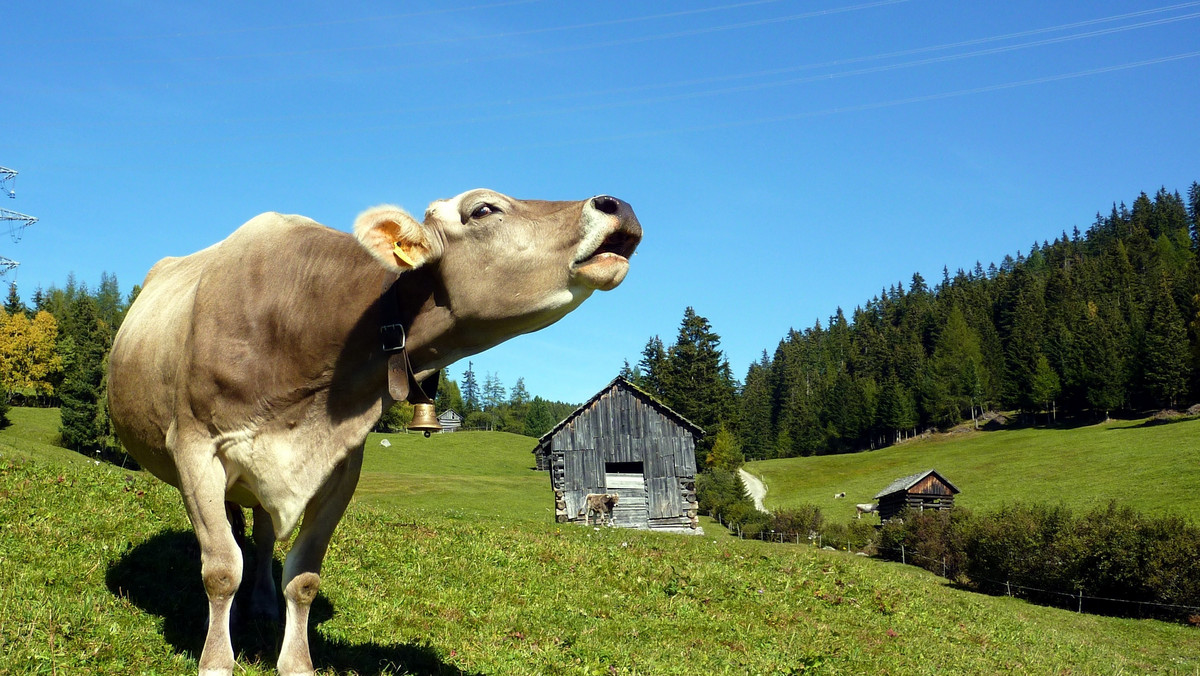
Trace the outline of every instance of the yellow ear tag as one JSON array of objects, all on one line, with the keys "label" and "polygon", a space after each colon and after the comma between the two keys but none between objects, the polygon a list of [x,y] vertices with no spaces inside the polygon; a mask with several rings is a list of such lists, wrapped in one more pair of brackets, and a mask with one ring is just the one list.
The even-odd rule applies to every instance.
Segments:
[{"label": "yellow ear tag", "polygon": [[395,242],[393,250],[394,254],[403,262],[412,268],[416,268],[417,265],[402,248],[399,242]]}]

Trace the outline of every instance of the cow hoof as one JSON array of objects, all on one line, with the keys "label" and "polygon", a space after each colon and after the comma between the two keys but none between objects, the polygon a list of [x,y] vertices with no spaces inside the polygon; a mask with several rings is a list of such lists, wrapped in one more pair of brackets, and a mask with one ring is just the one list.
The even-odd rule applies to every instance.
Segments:
[{"label": "cow hoof", "polygon": [[233,670],[231,669],[201,669],[199,672],[200,676],[232,676]]}]

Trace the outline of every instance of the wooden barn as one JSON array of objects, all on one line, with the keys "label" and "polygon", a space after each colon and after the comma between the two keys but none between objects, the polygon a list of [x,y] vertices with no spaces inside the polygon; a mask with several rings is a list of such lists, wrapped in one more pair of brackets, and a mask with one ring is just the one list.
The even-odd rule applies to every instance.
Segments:
[{"label": "wooden barn", "polygon": [[555,513],[557,522],[585,523],[585,499],[588,494],[615,493],[619,498],[611,516],[615,526],[702,534],[697,522],[695,441],[703,434],[702,430],[622,377],[618,377],[540,438],[534,452],[538,469],[549,471],[555,498]]},{"label": "wooden barn", "polygon": [[894,481],[875,496],[878,503],[878,511],[881,521],[885,521],[897,515],[906,507],[919,511],[930,509],[945,510],[953,508],[954,502],[954,495],[960,492],[955,486],[934,470],[930,469],[913,475],[900,478]]},{"label": "wooden barn", "polygon": [[463,420],[462,416],[452,409],[448,409],[438,415],[437,419],[442,428],[441,433],[448,433],[457,431],[462,425]]}]

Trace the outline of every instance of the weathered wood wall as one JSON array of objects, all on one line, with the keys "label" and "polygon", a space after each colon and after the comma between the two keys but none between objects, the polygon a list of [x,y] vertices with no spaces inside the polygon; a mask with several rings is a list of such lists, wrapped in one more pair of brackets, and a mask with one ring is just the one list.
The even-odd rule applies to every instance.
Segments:
[{"label": "weathered wood wall", "polygon": [[948,491],[941,493],[934,492],[922,493],[898,491],[880,498],[880,521],[886,521],[903,512],[905,507],[909,508],[917,512],[922,512],[926,509],[954,509],[954,495]]},{"label": "weathered wood wall", "polygon": [[[696,469],[694,438],[689,430],[674,420],[643,394],[625,386],[617,381],[584,410],[579,413],[551,437],[545,453],[539,453],[538,466],[549,468],[556,495],[556,513],[559,521],[582,521],[586,494],[614,492],[621,496],[613,521],[619,525],[646,528],[690,528],[696,525],[695,473]],[[640,474],[640,483],[631,478]]]}]

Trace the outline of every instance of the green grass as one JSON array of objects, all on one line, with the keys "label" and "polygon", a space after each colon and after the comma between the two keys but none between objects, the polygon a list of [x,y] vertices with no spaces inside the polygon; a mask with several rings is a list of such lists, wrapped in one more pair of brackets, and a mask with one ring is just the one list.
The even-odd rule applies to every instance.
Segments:
[{"label": "green grass", "polygon": [[[370,438],[361,491],[336,533],[322,573],[323,587],[313,609],[311,638],[314,660],[323,674],[993,674],[1200,674],[1200,630],[1171,623],[1090,616],[962,591],[917,568],[801,546],[742,541],[723,534],[695,537],[551,524],[547,477],[531,470],[530,439],[508,435],[457,434],[431,438],[391,434],[389,450]],[[46,415],[32,412],[0,436],[0,674],[194,673],[207,619],[197,549],[176,491],[146,475],[82,460],[69,462],[44,447],[58,428]],[[244,625],[234,629],[241,674],[271,674],[279,637],[272,627]]]},{"label": "green grass", "polygon": [[[1147,425],[1142,421],[1117,421],[1076,428],[1030,428],[942,435],[876,451],[844,455],[781,459],[748,463],[747,470],[762,477],[768,489],[765,505],[770,509],[809,503],[819,506],[828,518],[838,521],[854,517],[854,503],[873,502],[873,496],[895,479],[933,467],[962,491],[955,504],[982,511],[1017,501],[1062,504],[1077,510],[1087,510],[1115,499],[1150,515],[1177,515],[1196,521],[1200,502],[1200,419],[1163,425]],[[834,499],[833,494],[846,491],[846,499]]]},{"label": "green grass", "polygon": [[59,447],[61,418],[58,408],[37,408],[11,407],[8,416],[11,424],[0,432],[0,458],[42,459],[56,462],[75,463],[91,462],[89,459],[78,453]]},{"label": "green grass", "polygon": [[[553,500],[548,473],[535,471],[532,450],[537,441],[529,437],[500,432],[458,432],[427,437],[417,434],[370,434],[365,449],[363,471],[355,501],[386,509],[403,508],[440,514],[470,514],[502,522],[511,520],[553,522]],[[391,447],[379,445],[386,437]]]},{"label": "green grass", "polygon": [[[934,674],[1047,673],[1089,674],[1196,673],[1200,670],[1200,631],[1182,625],[1091,616],[959,591],[919,569],[798,546],[521,522],[502,524],[356,503],[340,527],[324,567],[322,593],[314,607],[313,654],[321,673],[571,674],[824,673]],[[194,542],[175,491],[147,477],[127,475],[109,466],[29,464],[0,464],[0,674],[55,673],[192,673],[202,641],[206,612]],[[245,674],[270,674],[278,637],[259,626],[234,632]]]}]

